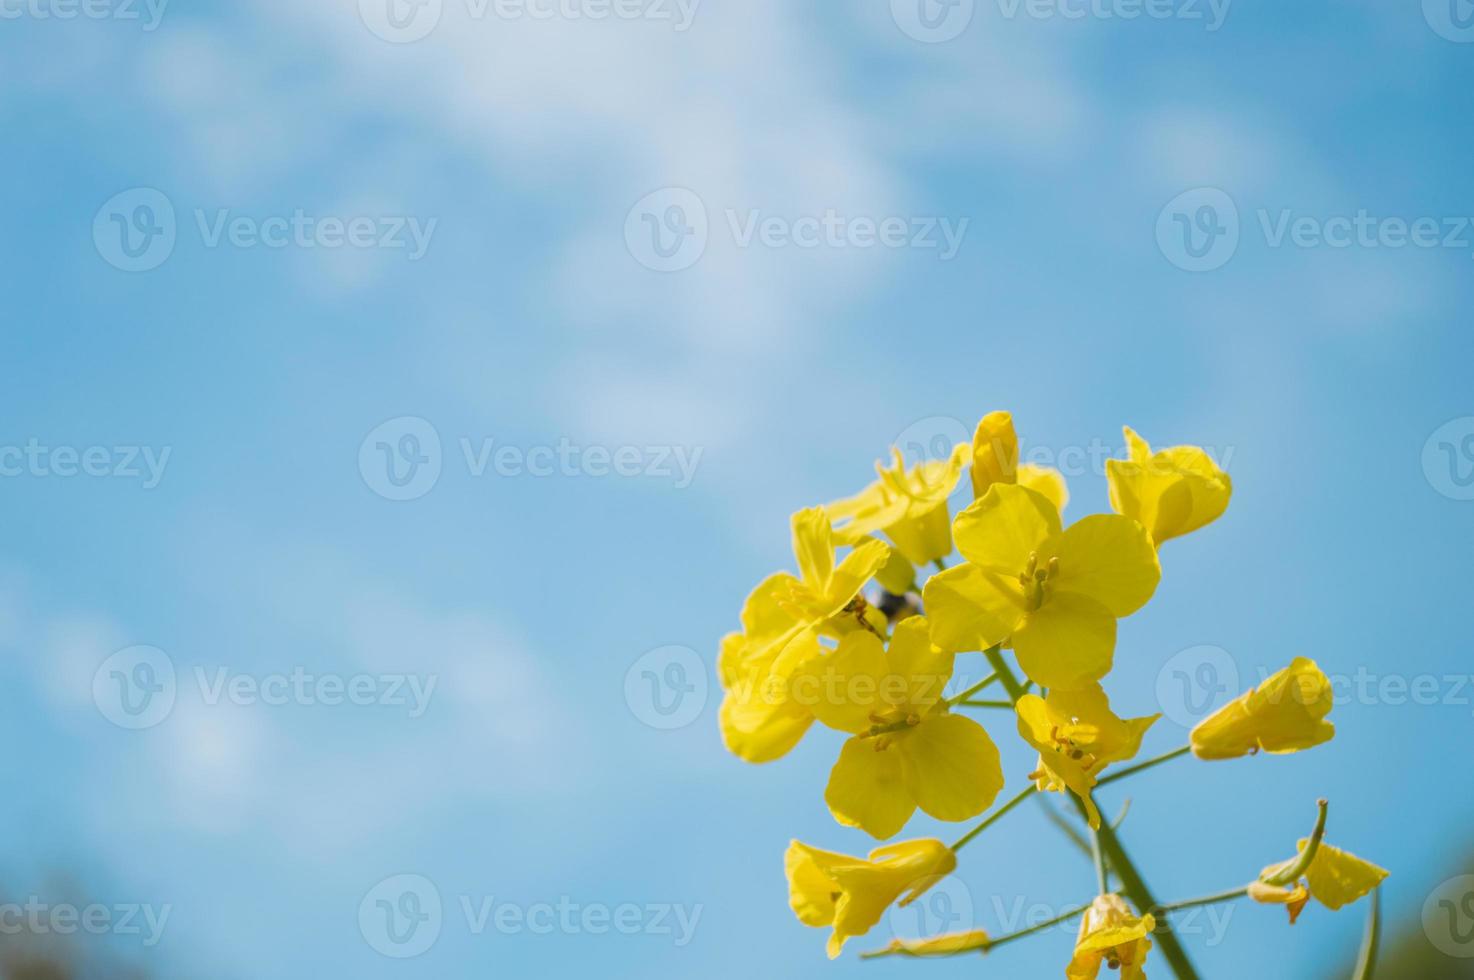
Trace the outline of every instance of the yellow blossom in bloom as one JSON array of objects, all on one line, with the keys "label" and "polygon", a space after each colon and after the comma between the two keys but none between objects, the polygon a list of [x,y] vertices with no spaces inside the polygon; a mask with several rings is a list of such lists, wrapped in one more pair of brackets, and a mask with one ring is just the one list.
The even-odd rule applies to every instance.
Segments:
[{"label": "yellow blossom in bloom", "polygon": [[924,588],[924,604],[933,625],[933,641],[953,652],[981,650],[1010,640],[1023,670],[1034,682],[1051,689],[1079,689],[1104,677],[1112,665],[1118,619],[1136,611],[1151,598],[1161,575],[1156,552],[1144,528],[1134,520],[1116,515],[1091,515],[1062,531],[1058,508],[1045,496],[1027,488],[998,483],[955,518],[954,536],[965,563],[930,577]]},{"label": "yellow blossom in bloom", "polygon": [[826,947],[830,959],[837,958],[847,938],[864,934],[875,925],[893,902],[907,905],[957,866],[955,855],[943,842],[931,838],[891,844],[872,851],[866,859],[816,849],[797,841],[792,841],[784,857],[792,909],[803,924],[814,927],[832,926],[833,931]]},{"label": "yellow blossom in bloom", "polygon": [[1329,741],[1335,733],[1334,725],[1325,719],[1334,704],[1331,683],[1314,661],[1301,657],[1254,688],[1224,706],[1194,727],[1190,734],[1191,749],[1200,759],[1215,760],[1238,758],[1261,750],[1278,754],[1300,751]]},{"label": "yellow blossom in bloom", "polygon": [[953,674],[954,656],[931,644],[927,619],[915,615],[896,624],[887,652],[876,635],[858,631],[843,637],[834,653],[807,661],[793,681],[794,697],[826,725],[850,734],[830,775],[824,798],[836,820],[884,840],[901,830],[918,806],[933,818],[956,822],[979,815],[990,806],[1005,783],[998,750],[983,727],[969,717],[950,713],[941,693]]},{"label": "yellow blossom in bloom", "polygon": [[870,955],[896,954],[913,957],[950,956],[973,951],[986,952],[992,941],[988,933],[980,928],[967,931],[946,934],[924,939],[893,939],[883,952]]},{"label": "yellow blossom in bloom", "polygon": [[1007,412],[993,412],[983,418],[977,426],[972,446],[971,478],[975,499],[980,498],[996,483],[1025,486],[1047,496],[1061,512],[1068,501],[1068,492],[1063,476],[1053,468],[1018,462],[1019,448],[1011,414]]},{"label": "yellow blossom in bloom", "polygon": [[1051,690],[1046,699],[1030,694],[1019,699],[1016,706],[1019,734],[1040,753],[1038,770],[1034,775],[1039,789],[1058,792],[1067,789],[1079,797],[1086,807],[1091,828],[1099,828],[1100,815],[1091,795],[1100,773],[1110,763],[1128,760],[1137,754],[1144,734],[1161,715],[1121,719],[1110,710],[1108,698],[1098,684],[1075,691]]},{"label": "yellow blossom in bloom", "polygon": [[1083,916],[1073,958],[1066,970],[1067,980],[1097,980],[1102,962],[1111,969],[1120,971],[1120,980],[1145,980],[1144,961],[1153,944],[1148,937],[1156,927],[1155,918],[1150,914],[1139,917],[1133,915],[1123,899],[1113,894],[1098,896]]},{"label": "yellow blossom in bloom", "polygon": [[[1249,886],[1248,895],[1257,902],[1287,905],[1291,924],[1293,924],[1310,897],[1334,911],[1358,900],[1380,885],[1390,872],[1352,854],[1320,841],[1309,866],[1303,873],[1303,878],[1284,883],[1283,878],[1300,862],[1298,857],[1264,868],[1257,880]],[[1303,854],[1311,839],[1298,840],[1297,847]]]},{"label": "yellow blossom in bloom", "polygon": [[1157,544],[1193,531],[1217,519],[1226,510],[1232,491],[1231,479],[1202,448],[1190,446],[1175,447],[1153,452],[1149,444],[1127,426],[1124,431],[1128,449],[1128,460],[1107,460],[1107,474],[1112,507],[1118,513],[1135,519],[1145,526]]},{"label": "yellow blossom in bloom", "polygon": [[968,459],[968,446],[958,443],[947,460],[926,460],[907,468],[899,449],[893,449],[893,465],[888,469],[877,463],[878,479],[856,495],[827,505],[825,510],[836,525],[836,532],[842,543],[853,543],[877,530],[883,531],[912,565],[925,565],[952,553],[952,546],[947,499],[956,488]]},{"label": "yellow blossom in bloom", "polygon": [[742,631],[722,638],[717,670],[726,692],[719,714],[720,729],[728,751],[749,762],[766,762],[783,756],[794,746],[813,721],[811,712],[794,701],[787,690],[792,673],[808,659],[823,652],[817,640],[821,631],[833,635],[856,629],[876,615],[883,628],[884,617],[866,605],[858,593],[886,562],[890,548],[876,539],[861,542],[836,565],[832,529],[822,509],[802,510],[792,518],[793,548],[801,576],[781,572],[768,577],[749,595],[741,614]]}]

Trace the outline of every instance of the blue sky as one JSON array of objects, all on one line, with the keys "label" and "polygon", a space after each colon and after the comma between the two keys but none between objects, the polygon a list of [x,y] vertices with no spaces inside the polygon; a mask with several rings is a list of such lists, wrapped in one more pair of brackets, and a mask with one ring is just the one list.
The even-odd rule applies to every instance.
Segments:
[{"label": "blue sky", "polygon": [[[104,4],[65,19],[66,0],[16,0],[0,29],[0,214],[1,500],[9,517],[0,556],[0,674],[7,692],[0,876],[8,896],[49,890],[61,873],[92,901],[172,909],[156,945],[124,932],[98,941],[164,976],[484,976],[494,970],[611,976],[976,975],[977,963],[823,963],[823,934],[799,926],[787,908],[780,856],[790,837],[852,853],[870,845],[826,813],[821,790],[840,739],[818,731],[781,763],[748,768],[720,750],[712,690],[684,727],[657,729],[636,695],[649,650],[688,647],[708,670],[751,585],[788,563],[787,514],[858,490],[893,440],[958,436],[990,409],[1013,410],[1028,452],[1072,465],[1070,519],[1107,506],[1097,449],[1120,455],[1122,423],[1158,442],[1212,446],[1236,482],[1229,514],[1207,530],[1164,547],[1164,582],[1149,607],[1124,623],[1110,695],[1125,713],[1163,711],[1157,681],[1184,650],[1220,647],[1245,686],[1299,654],[1382,692],[1337,704],[1337,740],[1313,753],[1211,766],[1184,762],[1133,781],[1125,838],[1164,900],[1232,887],[1289,852],[1323,794],[1333,801],[1329,839],[1389,867],[1388,916],[1416,929],[1424,901],[1465,848],[1474,790],[1448,767],[1474,715],[1467,632],[1474,401],[1469,398],[1474,37],[1435,2],[1155,4],[1170,17],[1119,18],[1130,4],[963,4],[930,35],[901,0],[846,11],[763,1],[632,8],[640,17],[516,16],[462,0],[400,11],[424,37],[406,42],[372,1]],[[958,875],[982,928],[1032,905],[1057,908],[1089,897],[1091,871],[1027,808],[964,851]],[[1279,911],[1247,906],[1188,943],[1206,975],[1310,975],[1356,946],[1361,913],[1313,910],[1289,933]],[[414,960],[376,953],[358,914],[378,883],[404,873],[430,880],[443,903],[438,939]],[[177,673],[172,709],[151,728],[119,728],[103,710],[117,653],[157,648]],[[198,676],[258,683],[295,673],[372,680],[371,705],[212,697]],[[468,907],[639,907],[640,930],[476,928]],[[1000,976],[1062,973],[1070,937],[1058,931],[994,954]],[[439,462],[433,485],[386,486],[381,453]],[[984,716],[1016,784],[1032,764],[1004,718]],[[384,676],[437,680],[423,712],[392,702]],[[687,940],[652,923],[658,906],[701,911]],[[650,225],[691,229],[661,272]],[[1147,752],[1174,748],[1186,731],[1168,717],[1148,737]],[[1421,676],[1436,679],[1432,705],[1395,695]],[[961,234],[953,256],[926,244],[930,227]],[[793,240],[828,219],[840,231],[808,248]],[[886,219],[900,219],[895,248],[870,242]],[[907,833],[956,835],[920,819]]]}]

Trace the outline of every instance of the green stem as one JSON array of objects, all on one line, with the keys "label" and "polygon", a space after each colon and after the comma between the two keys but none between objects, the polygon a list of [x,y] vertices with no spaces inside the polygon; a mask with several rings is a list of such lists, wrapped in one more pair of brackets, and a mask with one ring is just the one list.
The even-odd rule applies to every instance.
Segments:
[{"label": "green stem", "polygon": [[1026,689],[1022,686],[1001,653],[1001,645],[996,645],[982,652],[985,656],[1003,684],[1012,702],[1016,702],[1026,693]]},{"label": "green stem", "polygon": [[988,708],[1007,709],[1011,710],[1014,706],[1013,702],[1002,700],[969,700],[967,701],[958,702],[953,706]]},{"label": "green stem", "polygon": [[988,687],[999,680],[999,674],[995,671],[983,680],[976,684],[968,688],[961,693],[948,700],[949,706],[965,702],[973,695]]},{"label": "green stem", "polygon": [[1098,833],[1092,833],[1091,842],[1092,855],[1097,879],[1097,893],[1102,895],[1108,892],[1108,884],[1106,867]]},{"label": "green stem", "polygon": [[1278,886],[1287,886],[1300,879],[1308,869],[1313,861],[1324,835],[1328,806],[1328,801],[1324,798],[1317,800],[1318,814],[1316,823],[1306,846],[1299,854],[1295,862],[1286,869],[1271,877],[1265,879],[1267,884]]},{"label": "green stem", "polygon": [[1183,756],[1191,751],[1191,745],[1186,745],[1162,755],[1110,774],[1103,777],[1097,782],[1097,786],[1103,786]]},{"label": "green stem", "polygon": [[[1149,889],[1125,851],[1113,828],[1103,823],[1097,835],[1104,859],[1122,883],[1122,889],[1139,911],[1146,912],[1157,904]],[[1165,921],[1159,923],[1154,934],[1163,956],[1168,962],[1178,980],[1200,980],[1179,940],[1171,931],[1170,924]],[[1024,689],[1002,656],[999,647],[996,646],[984,652],[1014,702],[1024,695]],[[1084,816],[1085,808],[1082,800],[1076,798],[1075,802]]]},{"label": "green stem", "polygon": [[1380,888],[1372,891],[1367,926],[1359,952],[1356,970],[1353,975],[1354,980],[1372,980],[1380,945]]},{"label": "green stem", "polygon": [[896,947],[862,953],[860,959],[870,959],[893,955],[920,957],[954,956],[969,953],[986,953],[1000,946],[1059,925],[1072,919],[1077,918],[1090,909],[1090,904],[1071,908],[1049,920],[997,937],[991,937],[975,946],[945,953],[918,954]]},{"label": "green stem", "polygon": [[1248,886],[1242,886],[1238,888],[1214,894],[1157,905],[1152,910],[1154,914],[1170,912],[1194,907],[1221,903],[1236,900],[1248,895]]},{"label": "green stem", "polygon": [[932,562],[938,571],[945,571],[948,567],[944,559],[939,557]]},{"label": "green stem", "polygon": [[977,826],[968,831],[951,846],[951,850],[955,853],[1007,813],[1038,791],[1035,786],[1031,785],[980,822]]},{"label": "green stem", "polygon": [[[1123,891],[1140,912],[1145,913],[1155,908],[1157,904],[1150,890],[1110,825],[1102,823],[1096,834],[1105,858],[1121,882]],[[1157,923],[1154,936],[1158,946],[1178,980],[1200,980],[1179,940],[1171,930],[1170,924],[1165,918]],[[1083,814],[1085,810],[1083,802],[1077,801]]]}]

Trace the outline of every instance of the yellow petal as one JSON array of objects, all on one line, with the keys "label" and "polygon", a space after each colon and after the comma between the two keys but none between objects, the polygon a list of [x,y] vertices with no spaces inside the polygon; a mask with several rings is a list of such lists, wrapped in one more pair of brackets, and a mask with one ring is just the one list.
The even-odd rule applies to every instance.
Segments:
[{"label": "yellow petal", "polygon": [[1297,882],[1291,887],[1270,885],[1262,881],[1254,881],[1248,885],[1248,896],[1254,901],[1265,904],[1281,904],[1287,907],[1290,924],[1294,924],[1311,896],[1304,884]]},{"label": "yellow petal", "polygon": [[899,549],[889,549],[889,555],[886,563],[876,574],[876,579],[884,590],[894,595],[903,595],[911,590],[915,584],[915,567]]},{"label": "yellow petal", "polygon": [[938,956],[948,956],[975,950],[986,951],[991,942],[989,934],[980,928],[963,932],[951,933],[925,939],[893,939],[886,950],[915,957]]},{"label": "yellow petal", "polygon": [[791,907],[801,922],[814,928],[830,925],[834,921],[836,883],[829,873],[829,868],[846,863],[859,863],[860,859],[816,849],[793,839],[785,853],[785,874],[788,881]]},{"label": "yellow petal", "polygon": [[780,572],[769,576],[755,587],[744,602],[740,617],[744,633],[751,638],[759,638],[781,634],[792,625],[793,620],[781,606],[777,597],[787,592],[792,585],[798,584],[797,580],[788,572]]},{"label": "yellow petal", "polygon": [[1208,761],[1235,758],[1261,750],[1281,754],[1304,750],[1329,741],[1334,735],[1334,725],[1325,719],[1333,705],[1333,693],[1330,681],[1314,662],[1306,658],[1296,658],[1290,666],[1270,676],[1260,685],[1225,705],[1193,728],[1189,738],[1195,755]]},{"label": "yellow petal", "polygon": [[1116,619],[1107,608],[1087,596],[1071,593],[1060,593],[1049,599],[1043,607],[1028,614],[1013,634],[1012,642],[1021,668],[1036,683],[1050,689],[1073,690],[1100,680],[1111,668],[1116,638]]},{"label": "yellow petal", "polygon": [[1031,553],[1038,552],[1043,544],[1060,531],[1059,511],[1047,497],[1029,489],[1005,484],[994,484],[988,492],[960,513],[953,524],[953,535],[958,551],[971,563],[983,569],[1014,578],[1025,569]]},{"label": "yellow petal", "polygon": [[917,805],[904,785],[901,759],[894,747],[877,752],[877,740],[855,737],[846,741],[832,770],[825,793],[825,800],[834,818],[843,825],[860,828],[880,840],[898,833],[910,818]]},{"label": "yellow petal", "polygon": [[829,870],[841,893],[835,907],[834,928],[828,947],[830,958],[836,957],[847,938],[864,934],[877,923],[892,902],[909,903],[956,867],[955,855],[939,840],[923,839],[884,846],[871,852],[866,862],[832,866]]},{"label": "yellow petal", "polygon": [[1040,549],[1039,560],[1042,566],[1051,557],[1059,557],[1059,570],[1053,586],[1057,592],[1072,592],[1089,596],[1119,618],[1133,614],[1150,599],[1160,579],[1161,571],[1155,548],[1143,527],[1135,521],[1118,515],[1091,515],[1074,524]]},{"label": "yellow petal", "polygon": [[1197,529],[1216,519],[1225,511],[1232,493],[1231,480],[1202,448],[1185,445],[1155,452],[1130,427],[1125,429],[1129,459],[1107,461],[1107,474],[1112,506],[1118,513],[1141,522],[1157,544]]},{"label": "yellow petal", "polygon": [[883,541],[868,539],[856,546],[845,556],[833,570],[826,595],[830,615],[836,614],[847,605],[889,560],[890,549]]},{"label": "yellow petal", "polygon": [[1068,488],[1063,475],[1054,468],[1029,464],[1023,464],[1018,467],[1017,476],[1017,484],[1039,493],[1048,498],[1055,506],[1062,513],[1069,500]]},{"label": "yellow petal", "polygon": [[835,545],[830,520],[822,508],[809,508],[795,513],[791,519],[793,549],[803,583],[815,593],[826,593],[833,569]]},{"label": "yellow petal", "polygon": [[959,821],[979,815],[991,805],[1003,787],[1004,779],[998,749],[981,725],[969,718],[952,714],[938,714],[927,717],[915,728],[900,735],[893,747],[901,757],[905,786],[911,798],[929,815],[940,820]]},{"label": "yellow petal", "polygon": [[765,699],[759,686],[742,682],[727,692],[719,712],[719,725],[724,744],[729,752],[750,763],[764,763],[780,758],[793,748],[812,724],[813,716],[808,710],[783,698],[776,701]]},{"label": "yellow petal", "polygon": [[907,679],[907,708],[921,715],[941,700],[944,690],[954,671],[955,654],[944,650],[932,643],[929,619],[922,616],[913,616],[897,624],[893,631],[887,655],[890,670]]},{"label": "yellow petal", "polygon": [[871,715],[882,710],[903,707],[907,702],[909,693],[905,677],[890,668],[880,639],[868,631],[858,630],[844,636],[833,652],[808,659],[795,673],[792,686],[793,698],[827,726],[848,733],[862,733],[872,726]]},{"label": "yellow petal", "polygon": [[[1388,876],[1389,872],[1348,852],[1322,842],[1306,874],[1310,892],[1317,901],[1333,910],[1337,910],[1359,899],[1378,886]],[[1309,841],[1301,839],[1297,846],[1303,850]]]},{"label": "yellow petal", "polygon": [[923,604],[931,625],[932,639],[941,649],[951,652],[982,651],[1005,640],[1022,620],[1024,613],[1024,599],[1016,578],[985,571],[969,562],[930,576],[923,589]]},{"label": "yellow petal", "polygon": [[1010,412],[992,412],[981,420],[976,428],[972,446],[971,478],[975,498],[981,498],[994,483],[1012,484],[1017,482],[1018,456],[1018,441]]}]

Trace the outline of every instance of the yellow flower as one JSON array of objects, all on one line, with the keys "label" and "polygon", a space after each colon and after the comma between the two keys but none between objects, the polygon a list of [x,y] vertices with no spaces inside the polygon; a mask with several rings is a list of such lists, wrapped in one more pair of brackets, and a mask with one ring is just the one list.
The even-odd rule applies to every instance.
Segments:
[{"label": "yellow flower", "polygon": [[973,951],[987,952],[992,940],[988,933],[980,928],[967,931],[945,934],[925,939],[893,939],[885,950],[867,955],[874,956],[896,954],[913,957],[950,956]]},{"label": "yellow flower", "polygon": [[1098,684],[1075,691],[1050,691],[1046,699],[1032,694],[1020,698],[1016,706],[1019,734],[1039,752],[1039,768],[1034,775],[1039,789],[1058,792],[1067,788],[1085,803],[1091,827],[1099,828],[1100,816],[1091,794],[1100,773],[1108,764],[1133,758],[1139,750],[1143,735],[1161,715],[1124,719],[1119,718],[1110,710],[1108,698]]},{"label": "yellow flower", "polygon": [[971,478],[975,498],[980,498],[996,483],[1024,486],[1046,495],[1062,512],[1068,500],[1068,492],[1063,476],[1054,468],[1018,463],[1019,445],[1011,414],[1007,412],[992,412],[980,421],[975,432],[972,448]]},{"label": "yellow flower", "polygon": [[866,859],[819,850],[793,840],[785,855],[785,872],[788,880],[791,906],[801,923],[814,927],[834,927],[826,949],[830,959],[837,958],[847,938],[867,933],[897,898],[904,907],[956,867],[955,854],[940,841],[929,838],[891,844],[872,851]]},{"label": "yellow flower", "polygon": [[1202,448],[1190,446],[1175,447],[1153,452],[1149,444],[1128,427],[1124,427],[1129,459],[1107,461],[1107,473],[1112,507],[1120,514],[1136,519],[1146,527],[1157,544],[1197,529],[1217,519],[1226,510],[1232,491],[1232,481]]},{"label": "yellow flower", "polygon": [[1292,753],[1330,741],[1335,731],[1334,724],[1324,719],[1334,705],[1331,683],[1314,661],[1301,657],[1254,688],[1238,697],[1195,726],[1189,735],[1193,753],[1201,759],[1216,760],[1236,758],[1262,750],[1277,754]]},{"label": "yellow flower", "polygon": [[815,508],[798,512],[792,519],[793,548],[801,576],[781,572],[767,577],[748,597],[741,614],[742,631],[724,636],[718,659],[718,674],[726,692],[719,714],[719,725],[727,750],[747,761],[757,763],[780,758],[795,745],[814,720],[808,709],[794,702],[787,689],[792,674],[806,660],[823,652],[817,640],[820,631],[834,636],[860,627],[861,618],[884,625],[884,617],[865,604],[859,591],[886,562],[890,550],[882,541],[864,540],[835,565],[833,532],[823,511]]},{"label": "yellow flower", "polygon": [[1112,970],[1120,970],[1120,980],[1145,980],[1144,961],[1153,944],[1148,937],[1155,928],[1155,918],[1150,914],[1139,917],[1133,916],[1123,899],[1113,893],[1097,897],[1083,917],[1073,957],[1066,971],[1067,980],[1096,980],[1103,962]]},{"label": "yellow flower", "polygon": [[[1334,911],[1358,900],[1380,885],[1389,872],[1352,854],[1320,841],[1308,868],[1303,871],[1303,879],[1283,880],[1300,862],[1299,857],[1264,868],[1257,880],[1249,886],[1249,896],[1259,903],[1287,904],[1291,925],[1295,922],[1309,898],[1313,897],[1319,903]],[[1297,848],[1303,853],[1312,840],[1307,838],[1298,841]]]},{"label": "yellow flower", "polygon": [[970,718],[950,713],[941,693],[953,674],[954,657],[931,644],[927,619],[918,615],[897,623],[887,652],[876,635],[858,631],[845,636],[832,654],[807,661],[793,681],[794,694],[823,724],[850,734],[830,775],[824,798],[837,821],[883,839],[898,833],[918,807],[937,820],[960,821],[979,815],[990,806],[1005,783],[998,750],[984,729]]},{"label": "yellow flower", "polygon": [[1091,515],[1062,531],[1058,509],[1044,495],[1026,488],[999,483],[957,516],[954,526],[955,543],[967,562],[931,577],[924,587],[924,604],[933,625],[933,640],[944,649],[957,652],[985,649],[1010,639],[1023,671],[1037,683],[1051,689],[1079,689],[1101,679],[1112,666],[1118,618],[1132,614],[1149,600],[1160,578],[1160,566],[1150,538],[1138,522],[1118,515]]},{"label": "yellow flower", "polygon": [[853,543],[877,530],[883,531],[912,565],[923,565],[944,557],[952,552],[947,499],[956,488],[968,459],[968,446],[958,443],[947,460],[925,460],[907,469],[900,449],[893,449],[893,466],[888,469],[876,463],[879,479],[854,496],[827,505],[825,509],[832,520],[842,543]]}]

